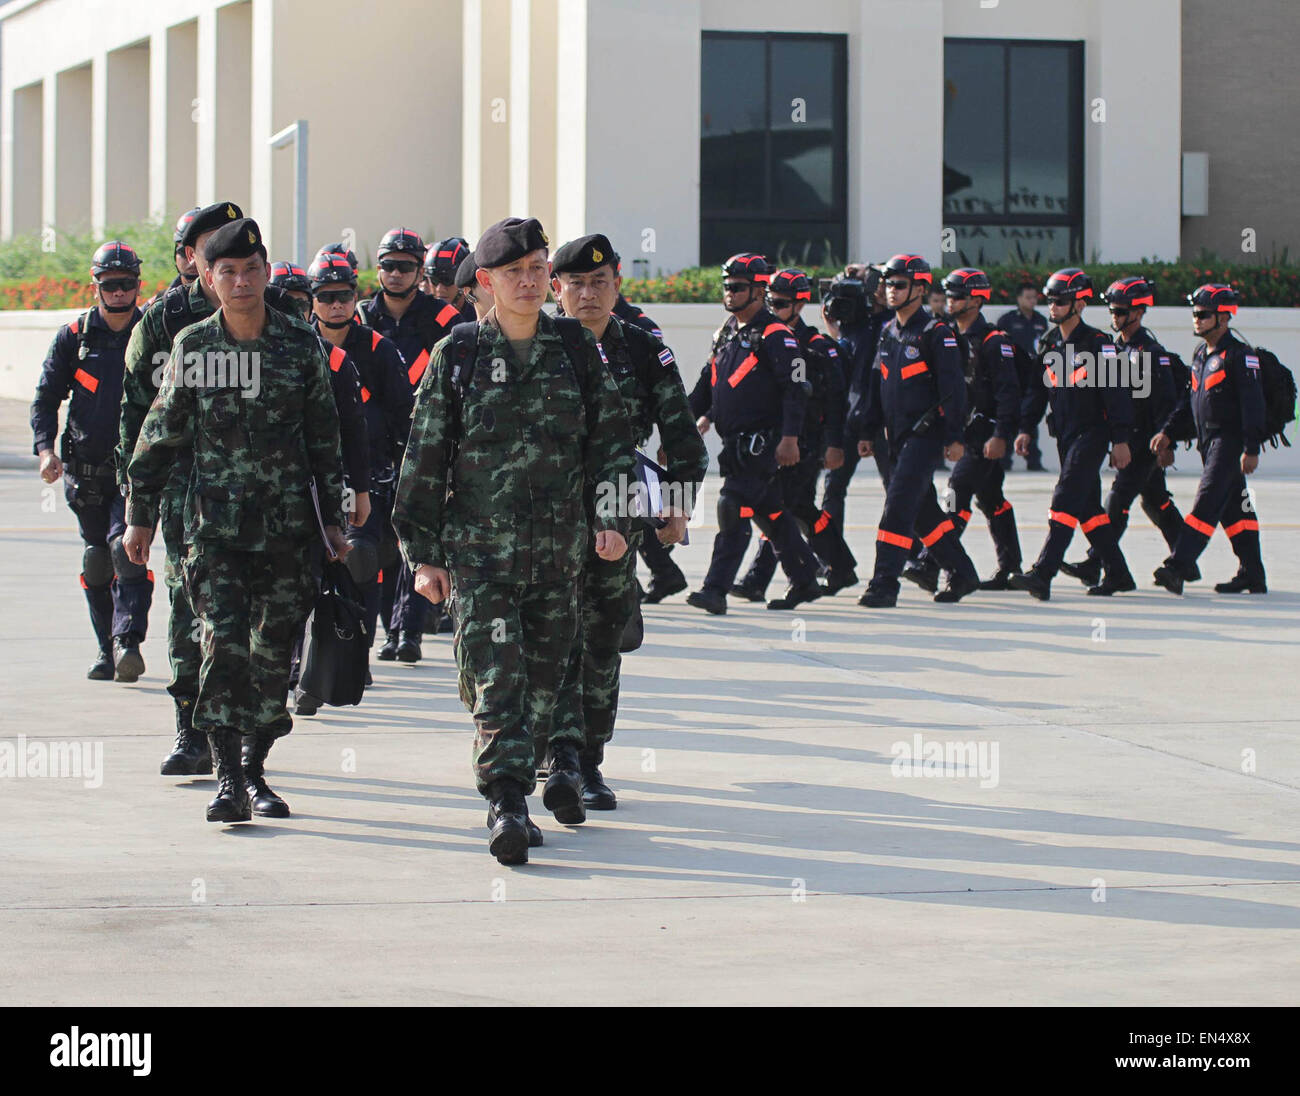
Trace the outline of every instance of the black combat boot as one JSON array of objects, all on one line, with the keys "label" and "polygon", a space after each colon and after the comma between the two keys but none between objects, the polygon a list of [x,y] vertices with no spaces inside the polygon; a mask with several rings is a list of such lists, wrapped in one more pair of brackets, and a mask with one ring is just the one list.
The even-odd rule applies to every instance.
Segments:
[{"label": "black combat boot", "polygon": [[[542,847],[544,843],[544,835],[539,826],[533,821],[528,813],[525,798],[524,803],[524,818],[528,835],[528,848]],[[496,804],[489,803],[487,814],[487,825],[490,830],[494,827],[499,816]]]},{"label": "black combat boot", "polygon": [[401,631],[400,639],[395,651],[395,656],[398,661],[409,664],[417,662],[422,658],[421,634],[416,631]]},{"label": "black combat boot", "polygon": [[132,632],[113,638],[113,656],[117,682],[134,683],[145,670],[145,664],[139,649],[139,640]]},{"label": "black combat boot", "polygon": [[288,804],[267,785],[265,778],[265,762],[274,741],[273,736],[257,733],[245,737],[242,746],[242,758],[246,790],[252,802],[252,813],[265,817],[285,818],[291,816]]},{"label": "black combat boot", "polygon": [[88,679],[108,681],[114,678],[114,666],[112,653],[101,649],[97,654],[96,658],[86,675]]},{"label": "black combat boot", "polygon": [[706,588],[692,593],[686,599],[688,604],[694,607],[702,609],[713,615],[725,615],[727,611],[726,595],[719,591]]},{"label": "black combat boot", "polygon": [[1102,563],[1100,557],[1088,557],[1076,563],[1063,562],[1060,567],[1060,572],[1080,580],[1085,586],[1094,587],[1100,582],[1102,575]]},{"label": "black combat boot", "polygon": [[1262,594],[1267,593],[1266,579],[1264,573],[1250,574],[1242,567],[1232,579],[1215,585],[1215,593],[1237,593]]},{"label": "black combat boot", "polygon": [[944,588],[936,593],[933,600],[938,603],[956,603],[969,594],[981,588],[981,584],[976,575],[965,575],[953,572],[950,576],[948,581]]},{"label": "black combat boot", "polygon": [[528,850],[530,846],[526,800],[522,786],[518,782],[505,778],[494,780],[488,787],[487,792],[490,812],[494,819],[490,832],[489,849],[501,864],[520,865],[528,863]]},{"label": "black combat boot", "polygon": [[897,582],[887,585],[876,585],[873,578],[862,596],[857,600],[860,606],[871,608],[891,608],[896,607],[899,593]]},{"label": "black combat boot", "polygon": [[1037,567],[1032,567],[1028,571],[1010,576],[1008,582],[1009,588],[1028,592],[1036,599],[1042,601],[1050,600],[1051,578],[1041,573]]},{"label": "black combat boot", "polygon": [[913,582],[931,594],[937,592],[940,575],[940,568],[936,559],[928,555],[922,558],[911,560],[905,565],[901,573],[901,577]]},{"label": "black combat boot", "polygon": [[654,575],[647,591],[641,600],[646,604],[656,604],[668,597],[681,592],[687,588],[687,581],[681,570],[674,567],[674,571]]},{"label": "black combat boot", "polygon": [[770,610],[792,610],[803,604],[816,600],[824,595],[825,589],[814,578],[803,584],[797,586],[792,583],[788,586],[785,594],[781,597],[768,602],[766,607]]},{"label": "black combat boot", "polygon": [[247,791],[241,756],[242,735],[238,731],[223,729],[212,733],[209,737],[213,756],[216,760],[218,784],[217,796],[207,805],[206,817],[209,822],[228,823],[248,821],[252,818],[251,804]]},{"label": "black combat boot", "polygon": [[400,641],[400,634],[396,631],[392,631],[387,634],[386,641],[381,647],[376,657],[381,661],[394,661],[397,656],[397,651]]},{"label": "black combat boot", "polygon": [[837,571],[833,569],[827,577],[824,592],[825,596],[832,596],[842,590],[856,585],[859,581],[856,571],[851,569]]},{"label": "black combat boot", "polygon": [[582,783],[582,799],[584,807],[589,810],[615,810],[617,806],[616,796],[606,783],[602,775],[599,767],[603,760],[604,747],[602,743],[585,748],[580,755],[580,768]]},{"label": "black combat boot", "polygon": [[192,728],[192,717],[193,699],[179,697],[175,701],[176,741],[173,750],[162,762],[160,769],[161,775],[207,775],[212,773],[213,763],[208,737]]},{"label": "black combat boot", "polygon": [[1180,566],[1176,564],[1172,557],[1162,564],[1153,574],[1155,583],[1175,594],[1182,595],[1185,579],[1184,574]]},{"label": "black combat boot", "polygon": [[737,583],[732,585],[729,591],[729,596],[733,596],[749,602],[756,602],[763,601],[766,595],[764,591],[758,589],[754,586],[749,586],[742,583]]},{"label": "black combat boot", "polygon": [[586,814],[583,802],[583,783],[578,751],[572,744],[562,743],[551,746],[549,772],[543,792],[543,805],[552,812],[558,822],[567,825],[576,825],[585,821]]},{"label": "black combat boot", "polygon": [[1137,584],[1126,565],[1121,571],[1113,566],[1106,569],[1105,577],[1097,584],[1088,588],[1087,592],[1088,596],[1111,596],[1116,593],[1131,592],[1137,590]]},{"label": "black combat boot", "polygon": [[998,570],[993,576],[979,584],[980,590],[993,591],[1003,591],[1013,588],[1010,584],[1011,577],[1019,572],[1015,570]]}]

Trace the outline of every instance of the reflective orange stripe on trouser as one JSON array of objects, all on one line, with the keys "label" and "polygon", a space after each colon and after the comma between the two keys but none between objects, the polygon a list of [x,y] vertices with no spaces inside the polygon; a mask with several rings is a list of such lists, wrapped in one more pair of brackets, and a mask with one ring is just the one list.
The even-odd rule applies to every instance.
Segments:
[{"label": "reflective orange stripe on trouser", "polygon": [[883,529],[878,529],[877,534],[877,541],[893,545],[909,551],[912,546],[912,537],[896,534]]},{"label": "reflective orange stripe on trouser", "polygon": [[1099,527],[1110,523],[1109,517],[1104,511],[1087,520],[1079,524],[1080,529],[1085,535]]},{"label": "reflective orange stripe on trouser", "polygon": [[929,547],[933,545],[947,533],[955,529],[954,523],[950,519],[942,522],[929,533],[920,538],[923,545]]},{"label": "reflective orange stripe on trouser", "polygon": [[1201,520],[1197,518],[1192,513],[1185,515],[1184,521],[1188,527],[1208,538],[1212,537],[1214,529],[1214,525]]},{"label": "reflective orange stripe on trouser", "polygon": [[1077,528],[1079,523],[1078,519],[1067,513],[1059,511],[1049,510],[1048,517],[1050,522],[1054,521],[1072,528]]},{"label": "reflective orange stripe on trouser", "polygon": [[1243,519],[1225,528],[1225,533],[1229,538],[1233,538],[1242,533],[1252,531],[1259,532],[1259,524],[1257,520],[1251,519]]}]

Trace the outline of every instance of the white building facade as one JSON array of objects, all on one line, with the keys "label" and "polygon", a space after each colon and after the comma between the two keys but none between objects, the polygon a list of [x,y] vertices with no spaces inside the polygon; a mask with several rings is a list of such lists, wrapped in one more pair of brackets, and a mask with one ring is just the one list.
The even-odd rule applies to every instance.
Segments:
[{"label": "white building facade", "polygon": [[713,261],[752,234],[753,247],[811,262],[916,251],[935,261],[1178,258],[1185,230],[1183,163],[1183,144],[1183,0],[813,0],[795,5],[783,0],[308,0],[15,0],[0,7],[0,233],[114,224],[154,215],[170,221],[193,204],[232,199],[261,222],[277,259],[293,248],[293,154],[269,146],[269,136],[300,118],[309,121],[309,247],[343,237],[368,261],[383,230],[401,223],[433,239],[457,233],[471,239],[502,215],[538,215],[555,243],[592,230],[608,233],[624,256],[625,273],[655,273]]}]

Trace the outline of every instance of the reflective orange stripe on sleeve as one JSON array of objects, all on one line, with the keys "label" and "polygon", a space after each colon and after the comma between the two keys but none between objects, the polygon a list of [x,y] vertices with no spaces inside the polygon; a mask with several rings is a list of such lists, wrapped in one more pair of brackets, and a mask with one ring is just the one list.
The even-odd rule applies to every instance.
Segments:
[{"label": "reflective orange stripe on sleeve", "polygon": [[1055,521],[1061,524],[1067,525],[1075,529],[1079,524],[1078,519],[1064,512],[1049,510],[1048,517],[1050,521]]},{"label": "reflective orange stripe on sleeve", "polygon": [[1107,514],[1103,512],[1084,522],[1080,526],[1081,531],[1085,534],[1102,525],[1109,524],[1110,520]]},{"label": "reflective orange stripe on sleeve", "polygon": [[370,391],[363,385],[360,389],[362,403],[370,402],[371,396]]},{"label": "reflective orange stripe on sleeve", "polygon": [[1228,537],[1232,538],[1243,532],[1250,531],[1259,531],[1259,521],[1252,519],[1244,519],[1235,523],[1230,526],[1226,527],[1225,532]]},{"label": "reflective orange stripe on sleeve", "polygon": [[339,347],[334,347],[330,349],[329,358],[329,366],[332,372],[336,372],[340,369],[344,359],[344,351]]},{"label": "reflective orange stripe on sleeve", "polygon": [[1204,387],[1207,391],[1224,381],[1226,378],[1226,370],[1220,370],[1208,375],[1204,378]]},{"label": "reflective orange stripe on sleeve", "polygon": [[779,510],[769,514],[768,517],[769,520],[774,522],[781,517],[783,511]]},{"label": "reflective orange stripe on sleeve", "polygon": [[901,369],[901,378],[906,379],[918,374],[923,373],[928,371],[928,364],[924,361],[918,361]]},{"label": "reflective orange stripe on sleeve", "polygon": [[927,535],[921,538],[921,543],[927,547],[931,546],[944,536],[948,532],[954,530],[954,523],[950,520],[945,520]]},{"label": "reflective orange stripe on sleeve", "polygon": [[910,549],[912,545],[912,538],[889,532],[883,529],[878,529],[877,536],[877,540],[906,549]]},{"label": "reflective orange stripe on sleeve", "polygon": [[732,388],[736,387],[747,374],[754,369],[757,364],[758,360],[755,354],[750,353],[741,363],[728,379],[728,383]]},{"label": "reflective orange stripe on sleeve", "polygon": [[376,350],[383,336],[376,330],[372,332],[372,352]]},{"label": "reflective orange stripe on sleeve", "polygon": [[1194,530],[1202,534],[1207,537],[1211,537],[1215,527],[1197,518],[1192,514],[1187,514],[1184,519],[1186,524]]},{"label": "reflective orange stripe on sleeve", "polygon": [[964,522],[969,523],[972,513],[970,510],[959,510],[959,516]]},{"label": "reflective orange stripe on sleeve", "polygon": [[1071,384],[1078,385],[1088,377],[1088,366],[1079,366],[1071,375]]},{"label": "reflective orange stripe on sleeve", "polygon": [[763,332],[763,337],[765,338],[774,333],[792,334],[791,330],[784,324],[778,322],[774,322],[766,327]]},{"label": "reflective orange stripe on sleeve", "polygon": [[812,526],[815,533],[822,533],[828,526],[832,519],[830,514],[823,510]]},{"label": "reflective orange stripe on sleeve", "polygon": [[99,384],[99,380],[83,369],[78,368],[74,374],[74,378],[91,393],[95,393]]},{"label": "reflective orange stripe on sleeve", "polygon": [[994,514],[995,517],[1012,510],[1012,504],[1005,499],[1002,504],[997,508]]},{"label": "reflective orange stripe on sleeve", "polygon": [[754,514],[753,508],[743,506],[739,508],[739,516],[742,518],[752,518]]},{"label": "reflective orange stripe on sleeve", "polygon": [[887,365],[883,361],[880,366],[882,377],[882,379],[887,379],[889,374],[889,370]]},{"label": "reflective orange stripe on sleeve", "polygon": [[458,310],[449,304],[446,303],[435,318],[436,322],[441,326],[445,327],[449,326],[451,321],[456,318],[459,314]]},{"label": "reflective orange stripe on sleeve", "polygon": [[422,350],[410,367],[408,371],[408,377],[412,386],[416,386],[428,366],[429,354],[427,350]]}]

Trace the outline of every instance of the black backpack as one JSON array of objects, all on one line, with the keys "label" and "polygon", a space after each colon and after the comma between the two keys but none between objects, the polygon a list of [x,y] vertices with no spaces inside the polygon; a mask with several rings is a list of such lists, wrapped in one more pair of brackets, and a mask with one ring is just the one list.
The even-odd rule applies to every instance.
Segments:
[{"label": "black backpack", "polygon": [[1190,445],[1198,437],[1188,397],[1191,387],[1192,372],[1181,357],[1166,347],[1163,352],[1168,359],[1176,395],[1177,411],[1165,428],[1165,433],[1172,443],[1186,442]]},{"label": "black backpack", "polygon": [[1261,346],[1255,346],[1252,353],[1259,358],[1260,378],[1265,404],[1264,438],[1276,448],[1280,444],[1290,448],[1290,443],[1283,431],[1296,419],[1297,386],[1293,374],[1277,357],[1273,352]]}]

